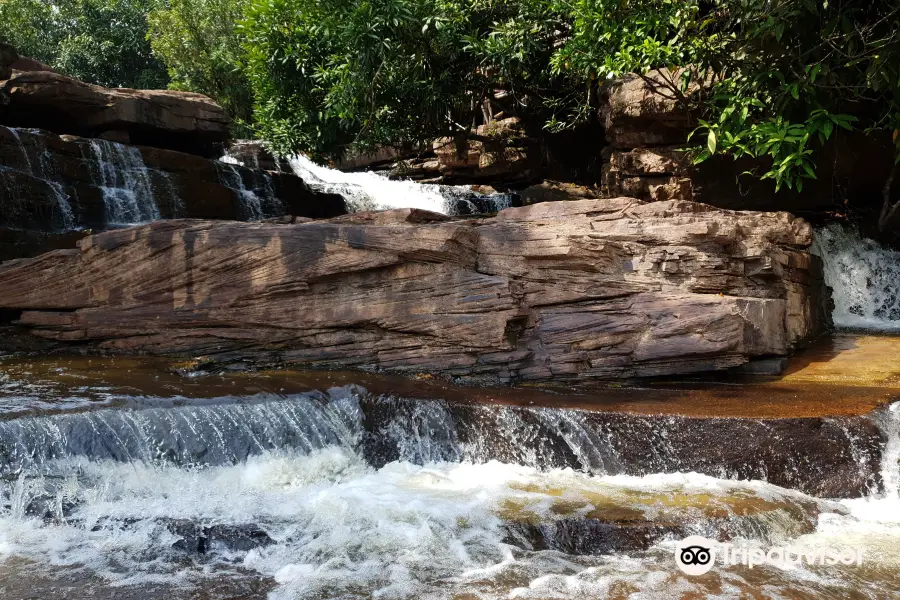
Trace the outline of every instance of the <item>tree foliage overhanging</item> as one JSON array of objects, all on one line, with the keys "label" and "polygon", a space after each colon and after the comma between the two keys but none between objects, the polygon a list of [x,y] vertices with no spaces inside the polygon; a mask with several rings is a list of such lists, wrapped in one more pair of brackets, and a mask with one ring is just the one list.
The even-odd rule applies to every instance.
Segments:
[{"label": "tree foliage overhanging", "polygon": [[[664,67],[682,74],[672,89],[702,120],[692,139],[698,162],[714,154],[763,158],[758,176],[773,179],[778,187],[802,188],[804,181],[815,176],[817,150],[840,128],[896,136],[900,125],[900,2],[862,0],[27,0],[0,0],[0,36],[71,74],[107,85],[170,81],[173,87],[208,93],[282,152],[303,151],[319,156],[338,156],[346,151],[386,145],[411,147],[439,136],[468,136],[486,107],[557,132],[595,118],[605,82],[624,74]],[[683,93],[702,82],[702,94]]]}]

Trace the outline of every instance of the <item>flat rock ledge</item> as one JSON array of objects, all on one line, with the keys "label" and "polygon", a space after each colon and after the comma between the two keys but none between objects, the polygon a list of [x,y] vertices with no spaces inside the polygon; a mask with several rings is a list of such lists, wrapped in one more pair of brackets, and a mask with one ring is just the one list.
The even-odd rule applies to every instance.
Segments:
[{"label": "flat rock ledge", "polygon": [[628,197],[541,204],[505,210],[488,219],[458,220],[410,209],[290,224],[174,220],[102,233],[79,240],[78,248],[0,264],[0,314],[29,334],[61,343],[87,345],[114,352],[207,356],[221,359],[334,368],[374,369],[508,380],[623,378],[691,373],[736,367],[755,358],[786,355],[827,326],[829,297],[817,258],[808,253],[813,231],[807,222],[790,214],[728,211],[686,201],[642,202]]}]

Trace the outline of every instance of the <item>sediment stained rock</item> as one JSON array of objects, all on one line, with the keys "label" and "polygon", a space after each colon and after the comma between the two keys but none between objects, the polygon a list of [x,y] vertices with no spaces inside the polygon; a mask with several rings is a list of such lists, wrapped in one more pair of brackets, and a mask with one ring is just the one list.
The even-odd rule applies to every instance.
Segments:
[{"label": "sediment stained rock", "polygon": [[671,201],[646,204],[629,198],[542,204],[506,210],[491,219],[455,221],[409,209],[379,214],[376,220],[363,215],[289,225],[178,220],[101,233],[79,242],[80,249],[56,252],[0,266],[0,308],[22,311],[19,323],[34,335],[59,341],[89,343],[110,351],[213,355],[222,359],[252,359],[328,367],[368,368],[527,380],[652,376],[729,368],[761,356],[786,355],[827,323],[826,296],[817,259],[806,252],[813,235],[808,223],[785,213],[731,212],[689,202]]}]

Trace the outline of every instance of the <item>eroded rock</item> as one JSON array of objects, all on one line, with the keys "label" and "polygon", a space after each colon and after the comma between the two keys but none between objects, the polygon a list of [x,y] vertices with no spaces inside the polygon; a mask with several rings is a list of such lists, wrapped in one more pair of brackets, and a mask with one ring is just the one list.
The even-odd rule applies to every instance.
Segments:
[{"label": "eroded rock", "polygon": [[88,343],[109,351],[207,354],[230,360],[263,356],[290,364],[381,369],[509,379],[573,379],[646,376],[716,370],[743,364],[754,357],[784,355],[821,330],[828,320],[819,262],[806,251],[813,238],[809,224],[786,213],[731,212],[693,203],[673,201],[645,204],[629,198],[540,204],[505,210],[492,219],[452,221],[383,213],[372,223],[315,222],[287,225],[178,220],[107,232],[80,241],[80,250],[60,251],[0,267],[0,308],[22,310],[19,323],[37,336],[60,341]]},{"label": "eroded rock", "polygon": [[6,125],[47,129],[55,132],[96,137],[113,130],[118,137],[127,132],[131,143],[180,150],[214,158],[221,153],[221,146],[229,137],[229,120],[224,110],[209,98],[197,93],[167,90],[108,89],[50,71],[16,71],[0,84],[0,96],[4,96],[6,105],[0,117]]}]

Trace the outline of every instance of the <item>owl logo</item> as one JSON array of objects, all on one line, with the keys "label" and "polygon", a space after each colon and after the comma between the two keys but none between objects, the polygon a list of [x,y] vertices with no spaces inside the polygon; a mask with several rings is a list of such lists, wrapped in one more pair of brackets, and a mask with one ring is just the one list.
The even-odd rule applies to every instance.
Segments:
[{"label": "owl logo", "polygon": [[676,543],[675,556],[676,565],[685,573],[693,576],[705,574],[711,570],[715,563],[715,557],[717,542],[700,536],[690,536]]}]

